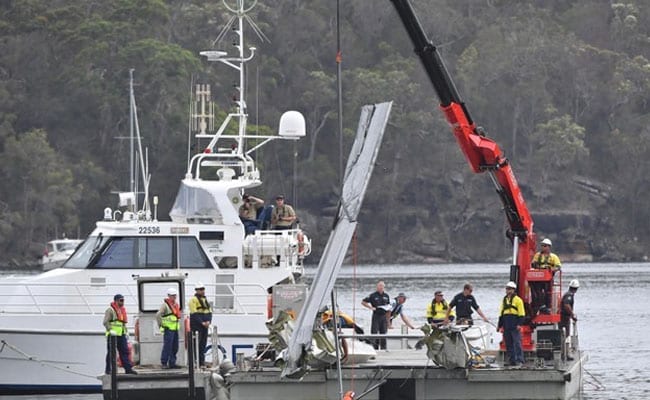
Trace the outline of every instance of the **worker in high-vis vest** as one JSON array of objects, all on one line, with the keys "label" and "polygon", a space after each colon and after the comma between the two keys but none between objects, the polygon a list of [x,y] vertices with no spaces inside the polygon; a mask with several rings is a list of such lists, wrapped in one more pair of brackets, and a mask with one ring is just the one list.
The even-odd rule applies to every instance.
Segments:
[{"label": "worker in high-vis vest", "polygon": [[181,368],[176,363],[179,344],[179,332],[181,317],[180,305],[177,301],[178,291],[174,288],[167,289],[167,296],[164,300],[160,308],[156,314],[156,319],[160,328],[163,333],[163,346],[161,354],[161,364],[163,369],[172,369]]},{"label": "worker in high-vis vest", "polygon": [[212,320],[212,310],[210,304],[207,299],[205,293],[205,286],[199,282],[195,286],[195,295],[189,300],[190,320],[190,327],[192,332],[197,332],[198,336],[198,349],[199,365],[204,368],[205,365],[205,352],[207,344],[208,330]]},{"label": "worker in high-vis vest", "polygon": [[[432,325],[439,326],[443,324],[445,320],[449,306],[448,302],[444,298],[443,291],[439,290],[434,292],[434,299],[427,306],[426,310],[426,314],[427,322]],[[455,312],[453,309],[449,314],[449,321],[453,321],[455,317]]]},{"label": "worker in high-vis vest", "polygon": [[107,350],[105,370],[106,375],[111,373],[110,344],[111,335],[116,337],[117,350],[122,364],[127,374],[137,374],[132,365],[129,358],[127,323],[127,313],[124,304],[124,296],[120,294],[116,294],[112,302],[105,312],[103,323],[106,330],[107,344]]},{"label": "worker in high-vis vest", "polygon": [[519,327],[523,323],[525,312],[523,301],[516,293],[517,286],[515,282],[511,281],[506,284],[506,293],[500,305],[499,320],[498,326],[503,328],[503,336],[511,366],[520,366],[525,362],[523,352]]}]

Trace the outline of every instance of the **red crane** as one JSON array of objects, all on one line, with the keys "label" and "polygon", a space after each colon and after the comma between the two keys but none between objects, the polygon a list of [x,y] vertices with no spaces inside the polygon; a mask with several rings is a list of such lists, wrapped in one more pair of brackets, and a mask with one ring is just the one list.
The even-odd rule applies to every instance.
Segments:
[{"label": "red crane", "polygon": [[[521,191],[509,162],[499,147],[472,119],[466,106],[462,100],[437,49],[427,37],[408,0],[391,0],[395,7],[421,61],[440,101],[440,108],[448,122],[458,143],[474,173],[487,173],[491,180],[502,203],[509,226],[506,234],[513,244],[513,263],[510,267],[510,280],[516,282],[518,294],[525,302],[528,323],[522,327],[522,345],[525,351],[535,351],[535,346],[532,334],[536,326],[556,324],[560,321],[560,311],[561,285],[555,283],[554,274],[551,270],[532,269],[531,263],[536,247],[536,236],[533,230],[533,221]],[[550,307],[546,314],[539,312],[541,303],[548,303]]]}]

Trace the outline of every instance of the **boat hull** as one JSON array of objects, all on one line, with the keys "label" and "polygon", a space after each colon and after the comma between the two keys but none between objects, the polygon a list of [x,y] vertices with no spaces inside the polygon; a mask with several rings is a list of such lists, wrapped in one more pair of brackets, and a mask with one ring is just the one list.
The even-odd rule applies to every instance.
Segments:
[{"label": "boat hull", "polygon": [[[100,378],[104,373],[106,350],[106,339],[103,331],[51,332],[46,331],[14,329],[12,330],[0,330],[0,338],[2,349],[0,353],[0,364],[2,372],[0,376],[0,395],[46,393],[99,393],[101,389]],[[266,332],[250,332],[246,333],[219,335],[219,341],[226,351],[229,358],[234,358],[237,354],[252,355],[256,350],[257,344],[267,342]],[[208,355],[206,359],[209,363],[211,359]]]}]

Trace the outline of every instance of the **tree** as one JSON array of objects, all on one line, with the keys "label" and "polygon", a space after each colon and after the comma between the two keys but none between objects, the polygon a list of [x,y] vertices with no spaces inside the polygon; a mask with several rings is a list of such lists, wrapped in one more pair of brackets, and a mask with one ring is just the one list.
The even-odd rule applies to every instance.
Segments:
[{"label": "tree", "polygon": [[81,195],[79,186],[74,185],[72,171],[48,143],[45,130],[34,130],[15,137],[7,138],[0,160],[0,171],[2,178],[0,193],[3,193],[0,203],[4,205],[2,229],[7,232],[9,236],[2,236],[0,246],[7,252],[29,258],[37,255],[37,245],[43,238],[58,232],[74,232],[79,224],[76,205]]}]

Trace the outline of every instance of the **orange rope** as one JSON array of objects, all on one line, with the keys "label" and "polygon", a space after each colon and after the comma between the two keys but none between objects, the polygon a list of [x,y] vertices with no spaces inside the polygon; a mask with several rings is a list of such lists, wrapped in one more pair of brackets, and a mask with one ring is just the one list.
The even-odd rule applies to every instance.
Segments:
[{"label": "orange rope", "polygon": [[[352,306],[353,318],[355,325],[357,320],[356,317],[356,295],[357,273],[357,253],[358,249],[357,244],[357,232],[355,227],[352,239],[352,261],[353,271],[352,288],[353,292],[352,296],[353,308]],[[352,399],[354,395],[354,371],[352,371],[351,377],[350,390],[351,391],[347,393],[352,393]],[[352,346],[352,354],[354,354],[354,344],[356,340],[356,337],[353,337]],[[353,329],[353,336],[356,336],[356,329]],[[350,368],[354,369],[354,362]]]}]

